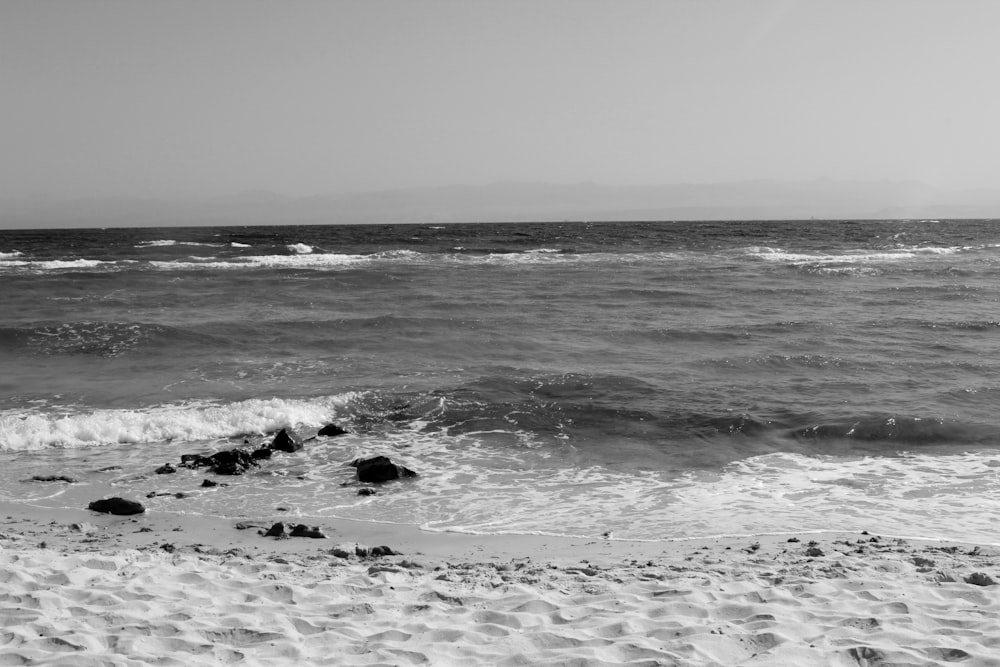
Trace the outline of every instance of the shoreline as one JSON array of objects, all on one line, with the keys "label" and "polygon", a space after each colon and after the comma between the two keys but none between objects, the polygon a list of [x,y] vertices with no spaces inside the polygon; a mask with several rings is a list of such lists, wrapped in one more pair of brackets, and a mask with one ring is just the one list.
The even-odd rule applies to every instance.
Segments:
[{"label": "shoreline", "polygon": [[[917,548],[932,549],[941,546],[978,548],[981,553],[1000,553],[1000,544],[938,538],[898,536],[881,533],[812,530],[741,535],[719,535],[639,540],[524,533],[483,534],[428,530],[416,525],[336,518],[315,519],[324,538],[291,537],[277,538],[262,535],[279,521],[290,527],[301,522],[298,518],[275,513],[264,519],[238,519],[160,511],[128,516],[104,514],[85,509],[51,507],[0,500],[0,517],[4,517],[5,528],[15,527],[24,533],[4,534],[4,539],[28,543],[32,536],[47,544],[46,548],[112,551],[131,549],[147,549],[161,543],[174,544],[174,548],[246,549],[264,554],[289,554],[322,552],[341,546],[389,546],[394,552],[417,554],[433,560],[482,557],[490,560],[520,558],[533,554],[536,558],[561,563],[579,556],[609,564],[625,559],[676,558],[689,551],[715,546],[725,549],[748,549],[755,543],[771,546],[806,544],[811,541],[833,543],[848,541],[863,542],[871,540],[904,542]],[[83,531],[72,527],[74,523],[86,527]]]},{"label": "shoreline", "polygon": [[[704,538],[659,542],[425,532],[416,527],[329,519],[319,526],[326,539],[262,537],[272,520],[240,521],[158,512],[132,516],[101,515],[87,510],[48,508],[1,502],[0,567],[3,626],[0,659],[17,663],[62,658],[64,664],[436,664],[539,664],[634,665],[939,663],[988,664],[1000,649],[1000,603],[994,594],[1000,577],[1000,549],[980,545],[905,539],[855,533],[814,533]],[[389,546],[393,555],[357,555],[375,546]]]}]

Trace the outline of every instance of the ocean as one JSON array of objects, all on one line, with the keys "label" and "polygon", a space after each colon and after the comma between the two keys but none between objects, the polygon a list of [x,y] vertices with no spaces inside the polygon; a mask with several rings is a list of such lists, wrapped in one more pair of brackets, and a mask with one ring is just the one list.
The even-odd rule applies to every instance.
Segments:
[{"label": "ocean", "polygon": [[[704,536],[842,530],[999,544],[1000,486],[1000,230],[993,221],[904,221],[696,222],[294,226],[0,231],[0,500],[46,506],[83,507],[100,496],[121,495],[142,500],[150,510],[240,518],[295,517],[311,525],[332,517],[419,525],[425,530],[496,534],[534,533],[651,541]],[[265,444],[284,426],[310,438],[301,452],[277,455],[244,476],[224,477],[186,468],[161,476],[154,469],[183,455]],[[372,496],[359,496],[351,460],[381,454],[419,473],[415,479],[386,483]],[[351,432],[339,437],[311,436],[330,422]],[[78,483],[29,481],[35,475],[66,475]],[[229,485],[203,488],[206,477]]]}]

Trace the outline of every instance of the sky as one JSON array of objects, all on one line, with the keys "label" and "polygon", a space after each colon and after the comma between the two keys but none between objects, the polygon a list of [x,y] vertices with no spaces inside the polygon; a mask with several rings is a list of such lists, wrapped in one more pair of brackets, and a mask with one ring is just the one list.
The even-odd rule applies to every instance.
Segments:
[{"label": "sky", "polygon": [[689,0],[273,0],[1,0],[0,13],[0,197],[204,197],[261,190],[296,197],[403,188],[504,181],[636,185],[775,179],[918,180],[941,188],[994,187],[1000,183],[999,3],[994,0]]}]

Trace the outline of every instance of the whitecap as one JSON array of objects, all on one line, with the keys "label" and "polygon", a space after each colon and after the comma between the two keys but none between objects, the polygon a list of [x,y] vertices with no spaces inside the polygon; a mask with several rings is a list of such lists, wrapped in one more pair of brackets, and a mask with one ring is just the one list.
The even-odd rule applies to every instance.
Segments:
[{"label": "whitecap", "polygon": [[137,248],[156,247],[162,247],[173,246],[178,244],[177,240],[167,239],[161,240],[151,240],[139,242],[133,246]]},{"label": "whitecap", "polygon": [[251,433],[264,434],[289,425],[319,426],[327,422],[357,394],[347,393],[307,400],[278,399],[254,399],[230,403],[186,403],[155,406],[147,409],[105,409],[75,412],[40,412],[0,415],[0,448],[13,451],[89,447],[121,443],[151,443],[171,440],[185,442],[229,437]]},{"label": "whitecap", "polygon": [[206,258],[206,261],[153,261],[148,264],[152,268],[162,270],[180,270],[203,269],[228,270],[263,269],[278,269],[282,268],[299,269],[334,269],[371,261],[368,255],[322,254],[296,255],[265,255],[240,257],[229,260],[220,260],[216,258]]}]

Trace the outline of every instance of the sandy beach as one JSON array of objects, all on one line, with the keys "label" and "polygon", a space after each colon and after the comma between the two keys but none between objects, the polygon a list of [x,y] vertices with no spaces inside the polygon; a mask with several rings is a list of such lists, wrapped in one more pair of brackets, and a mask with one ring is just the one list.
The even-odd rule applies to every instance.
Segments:
[{"label": "sandy beach", "polygon": [[[0,539],[2,631],[0,664],[130,665],[303,664],[360,665],[855,665],[996,664],[1000,657],[1000,608],[995,581],[1000,579],[997,550],[973,545],[920,541],[865,534],[806,534],[653,542],[425,533],[410,527],[329,520],[319,527],[325,538],[276,538],[263,535],[281,516],[244,522],[151,512],[131,517],[3,504]],[[371,555],[370,548],[384,545],[393,555]]]}]

